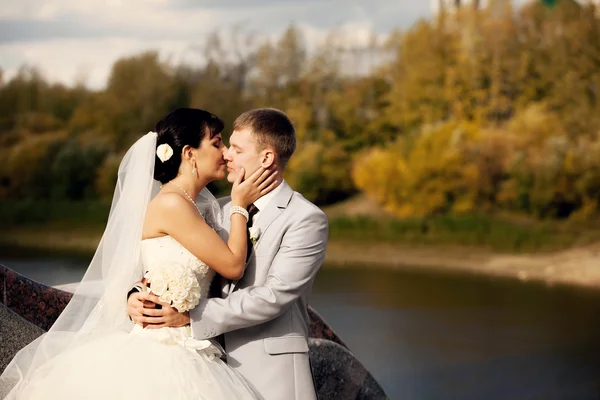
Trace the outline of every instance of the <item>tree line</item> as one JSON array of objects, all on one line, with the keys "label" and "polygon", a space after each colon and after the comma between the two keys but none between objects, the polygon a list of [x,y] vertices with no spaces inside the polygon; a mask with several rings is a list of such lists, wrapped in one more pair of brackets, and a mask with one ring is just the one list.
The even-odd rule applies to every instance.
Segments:
[{"label": "tree line", "polygon": [[[105,90],[93,91],[80,84],[70,87],[46,81],[36,67],[24,66],[14,78],[0,83],[0,199],[77,199],[111,198],[120,157],[137,138],[153,128],[158,119],[176,107],[200,107],[219,115],[226,123],[226,137],[236,116],[251,108],[270,106],[280,108],[292,118],[298,133],[298,147],[285,175],[294,188],[320,205],[340,201],[360,191],[376,199],[386,209],[402,217],[459,213],[509,211],[547,218],[585,217],[598,213],[600,204],[600,14],[593,5],[581,6],[572,1],[559,1],[552,9],[536,2],[514,10],[509,1],[495,0],[482,10],[465,9],[418,22],[405,31],[392,31],[384,42],[374,36],[370,44],[358,49],[349,38],[333,30],[322,44],[309,50],[300,30],[291,25],[278,39],[258,43],[249,35],[234,31],[228,47],[222,34],[212,34],[197,49],[206,61],[202,66],[178,65],[163,60],[153,51],[119,59],[112,67]],[[219,183],[214,189],[225,190]]]}]

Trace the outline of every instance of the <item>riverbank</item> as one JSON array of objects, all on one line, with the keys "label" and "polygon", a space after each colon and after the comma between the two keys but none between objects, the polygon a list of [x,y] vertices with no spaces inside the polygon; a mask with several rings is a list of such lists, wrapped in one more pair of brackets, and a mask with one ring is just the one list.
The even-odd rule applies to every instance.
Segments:
[{"label": "riverbank", "polygon": [[[495,252],[476,247],[462,246],[415,246],[385,242],[378,243],[334,238],[329,241],[326,258],[327,268],[356,266],[413,270],[428,272],[461,273],[507,278],[523,281],[542,282],[549,285],[570,285],[582,287],[600,288],[600,243],[581,246],[555,252],[511,254]],[[11,229],[10,235],[5,232],[0,237],[0,254],[6,257],[13,256],[28,256],[34,254],[75,255],[90,258],[100,239],[98,232],[83,229],[59,228],[34,229],[29,228]]]},{"label": "riverbank", "polygon": [[421,248],[409,248],[404,245],[374,244],[365,245],[332,241],[328,246],[326,263],[331,266],[349,266],[354,264],[369,265],[375,267],[450,273],[462,273],[513,279],[523,281],[541,282],[548,285],[565,285],[600,289],[600,243],[583,247],[554,252],[538,254],[505,254],[495,253],[475,248],[461,247],[430,246]]}]

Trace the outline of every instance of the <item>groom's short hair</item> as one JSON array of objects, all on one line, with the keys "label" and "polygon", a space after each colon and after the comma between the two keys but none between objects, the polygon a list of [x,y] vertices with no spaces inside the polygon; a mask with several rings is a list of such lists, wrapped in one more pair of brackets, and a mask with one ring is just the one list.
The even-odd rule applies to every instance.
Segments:
[{"label": "groom's short hair", "polygon": [[275,108],[262,108],[250,110],[242,114],[234,121],[233,129],[238,131],[249,128],[257,143],[257,151],[261,151],[268,147],[272,148],[278,156],[280,168],[284,170],[296,147],[296,138],[295,129],[292,123],[285,113]]}]

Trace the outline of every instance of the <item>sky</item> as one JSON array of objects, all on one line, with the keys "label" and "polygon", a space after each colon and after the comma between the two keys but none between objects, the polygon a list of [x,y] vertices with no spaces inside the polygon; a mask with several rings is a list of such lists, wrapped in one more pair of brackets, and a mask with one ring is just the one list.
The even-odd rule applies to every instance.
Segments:
[{"label": "sky", "polygon": [[111,67],[117,59],[149,50],[158,50],[163,59],[178,62],[200,63],[201,59],[196,49],[203,44],[210,32],[219,32],[226,37],[238,30],[240,37],[251,35],[258,41],[268,38],[275,38],[292,24],[303,30],[309,46],[318,43],[333,29],[343,30],[358,43],[366,41],[372,31],[382,38],[395,27],[406,28],[421,18],[431,17],[430,0],[179,0],[20,0],[0,2],[0,65],[5,81],[13,77],[22,65],[39,66],[47,80],[71,85],[77,80],[82,80],[89,87],[98,89],[104,87]]},{"label": "sky", "polygon": [[346,32],[348,38],[358,44],[365,43],[374,32],[382,41],[393,28],[406,29],[420,19],[432,17],[432,0],[76,0],[25,0],[13,1],[3,0],[0,4],[0,68],[5,82],[16,74],[22,65],[38,66],[47,80],[71,85],[82,80],[89,88],[100,89],[104,87],[113,63],[120,58],[151,50],[157,50],[162,58],[171,62],[202,63],[198,48],[204,43],[208,34],[216,32],[228,38],[236,30],[239,37],[253,36],[256,41],[277,38],[291,23],[303,30],[308,46],[316,45],[332,30]]}]

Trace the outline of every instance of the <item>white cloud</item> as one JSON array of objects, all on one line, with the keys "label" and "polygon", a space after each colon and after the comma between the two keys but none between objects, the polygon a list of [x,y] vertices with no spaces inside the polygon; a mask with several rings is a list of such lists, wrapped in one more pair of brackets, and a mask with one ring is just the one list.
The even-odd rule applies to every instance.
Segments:
[{"label": "white cloud", "polygon": [[293,22],[304,31],[310,48],[324,40],[332,30],[341,32],[340,36],[351,45],[366,45],[375,30],[380,39],[393,27],[399,24],[408,24],[429,11],[427,2],[406,0],[339,0],[317,1],[284,1],[262,0],[259,7],[244,0],[226,0],[197,2],[189,0],[20,0],[20,2],[0,2],[0,66],[5,72],[5,79],[14,75],[20,66],[26,64],[39,66],[49,80],[72,84],[77,77],[87,74],[89,87],[103,88],[111,67],[117,59],[147,50],[156,50],[173,61],[199,62],[199,56],[190,50],[193,45],[203,45],[209,32],[217,29],[227,36],[235,24],[242,26],[241,35],[254,34],[257,42],[266,37],[275,38]]},{"label": "white cloud", "polygon": [[103,1],[97,0],[80,0],[76,2],[69,0],[58,0],[37,4],[27,0],[13,9],[4,5],[0,5],[0,22],[8,27],[8,36],[18,41],[20,33],[25,38],[36,39],[35,32],[39,33],[38,39],[58,37],[86,37],[93,31],[95,36],[113,37],[118,36],[130,36],[157,38],[188,38],[215,28],[218,21],[213,11],[205,9],[184,10],[166,7],[157,1],[131,0],[124,1],[120,0]]},{"label": "white cloud", "polygon": [[[163,59],[168,59],[176,63],[183,61],[192,62],[198,62],[198,58],[187,43],[180,41],[147,41],[135,39],[109,38],[110,39],[102,38],[98,39],[70,39],[22,44],[16,43],[0,48],[0,59],[12,58],[16,52],[20,55],[19,59],[23,64],[39,66],[46,79],[70,85],[78,78],[84,77],[87,86],[97,89],[104,87],[112,66],[117,59],[139,53],[148,50],[157,50]],[[5,79],[9,79],[16,74],[19,65],[12,64],[5,72]]]}]

